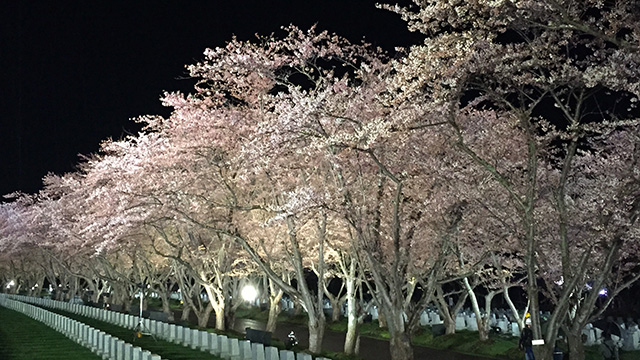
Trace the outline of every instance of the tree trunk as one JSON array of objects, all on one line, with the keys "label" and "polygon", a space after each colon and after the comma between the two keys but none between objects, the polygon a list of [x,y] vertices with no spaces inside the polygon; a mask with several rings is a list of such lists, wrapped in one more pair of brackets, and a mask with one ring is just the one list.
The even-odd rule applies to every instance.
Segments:
[{"label": "tree trunk", "polygon": [[410,335],[408,332],[405,322],[402,306],[394,308],[383,308],[386,319],[390,337],[390,341],[389,341],[391,356],[392,360],[413,360],[413,349],[411,343]]},{"label": "tree trunk", "polygon": [[[347,329],[344,346],[344,352],[348,355],[356,354],[356,343],[359,331],[358,326],[358,310],[357,312],[358,305],[356,297],[355,284],[355,279],[351,277],[346,280],[347,296]],[[352,263],[354,267],[356,265]]]},{"label": "tree trunk", "polygon": [[320,353],[322,350],[322,346],[325,329],[325,323],[324,316],[320,316],[314,321],[309,321],[309,351],[312,353]]},{"label": "tree trunk", "polygon": [[332,310],[331,322],[335,323],[339,321],[340,320],[341,310],[341,306],[339,306],[343,303],[339,300],[341,298],[337,297],[334,299],[330,299],[330,302]]},{"label": "tree trunk", "polygon": [[181,316],[181,321],[184,322],[188,322],[191,310],[191,307],[187,305],[184,305],[183,308]]},{"label": "tree trunk", "polygon": [[[197,313],[198,317],[198,327],[201,328],[206,328],[212,311],[213,309],[211,305],[209,305],[205,307],[204,311],[199,312]],[[218,328],[218,320],[217,311],[216,313],[216,329],[223,330],[224,330],[224,318],[222,315],[222,324],[223,328],[222,329]],[[224,309],[222,309],[223,314],[224,313]]]},{"label": "tree trunk", "polygon": [[[236,307],[232,306],[226,306],[225,304],[225,309],[223,310],[225,315],[225,320],[223,326],[226,326],[226,324],[231,324],[232,326],[235,322],[236,314]],[[218,322],[216,317],[216,328],[219,330],[226,330],[223,328],[218,328],[217,326]]]},{"label": "tree trunk", "polygon": [[406,333],[394,331],[394,332],[390,334],[390,348],[391,356],[392,360],[413,360],[413,351],[409,337]]},{"label": "tree trunk", "polygon": [[352,355],[356,353],[356,343],[358,336],[359,332],[358,325],[358,318],[357,314],[356,309],[355,299],[348,298],[347,321],[348,324],[345,338],[344,349],[345,354]]},{"label": "tree trunk", "polygon": [[489,332],[487,328],[485,327],[484,323],[485,321],[481,318],[476,317],[476,319],[478,327],[479,336],[479,340],[484,342],[489,340]]},{"label": "tree trunk", "polygon": [[294,316],[298,316],[298,315],[302,314],[302,307],[298,302],[294,302],[293,313]]},{"label": "tree trunk", "polygon": [[378,311],[378,317],[379,327],[382,328],[386,328],[387,326],[387,322],[385,317],[382,311],[381,312],[379,308]]},{"label": "tree trunk", "polygon": [[580,360],[585,359],[584,346],[582,342],[582,334],[576,334],[572,333],[567,335],[567,339],[569,351],[569,360]]},{"label": "tree trunk", "polygon": [[280,291],[278,296],[270,298],[269,309],[269,315],[266,327],[266,331],[271,332],[275,332],[277,325],[277,319],[283,308],[280,305],[280,300],[282,296],[282,291]]},{"label": "tree trunk", "polygon": [[455,323],[456,322],[449,317],[447,318],[449,319],[444,321],[445,330],[445,334],[447,335],[451,335],[456,333]]},{"label": "tree trunk", "polygon": [[161,297],[162,307],[162,312],[167,315],[169,323],[174,321],[174,316],[173,312],[170,307],[170,303],[169,299],[165,293],[159,293],[160,299]]}]

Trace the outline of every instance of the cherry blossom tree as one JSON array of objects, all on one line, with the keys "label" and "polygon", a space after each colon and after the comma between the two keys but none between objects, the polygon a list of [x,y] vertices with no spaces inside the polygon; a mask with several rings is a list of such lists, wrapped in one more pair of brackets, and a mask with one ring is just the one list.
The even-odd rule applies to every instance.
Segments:
[{"label": "cherry blossom tree", "polygon": [[[508,197],[506,204],[519,217],[518,226],[527,274],[527,289],[533,321],[534,338],[542,338],[539,314],[539,279],[549,272],[560,269],[564,283],[557,296],[556,306],[545,335],[545,347],[536,347],[537,357],[550,358],[560,323],[569,317],[570,300],[585,283],[587,258],[598,261],[599,278],[611,277],[611,262],[623,255],[616,244],[623,243],[627,236],[616,236],[617,231],[627,232],[629,224],[623,224],[608,235],[606,246],[572,247],[573,237],[571,230],[582,226],[577,217],[567,217],[567,194],[574,185],[568,182],[568,176],[580,167],[576,154],[583,144],[620,126],[630,126],[633,134],[638,114],[635,105],[638,95],[639,34],[636,2],[555,1],[482,1],[455,4],[436,1],[419,1],[414,9],[388,8],[398,12],[408,21],[410,29],[421,32],[428,36],[423,45],[417,46],[400,62],[397,88],[409,97],[416,93],[428,93],[435,104],[447,104],[443,118],[458,139],[456,146],[497,182]],[[582,358],[581,345],[569,336],[572,358]],[[633,218],[629,203],[615,199],[615,206]],[[550,209],[558,209],[560,220],[547,218]],[[593,312],[594,299],[585,303],[584,314]],[[559,170],[563,176],[554,181],[551,174]],[[572,258],[583,261],[577,267]],[[573,337],[579,337],[579,331],[574,328]],[[548,241],[552,232],[556,241]],[[576,324],[585,325],[581,318]],[[483,143],[482,138],[494,140]],[[547,231],[547,224],[555,229]],[[594,249],[602,250],[595,256]],[[509,156],[495,157],[499,153]]]}]

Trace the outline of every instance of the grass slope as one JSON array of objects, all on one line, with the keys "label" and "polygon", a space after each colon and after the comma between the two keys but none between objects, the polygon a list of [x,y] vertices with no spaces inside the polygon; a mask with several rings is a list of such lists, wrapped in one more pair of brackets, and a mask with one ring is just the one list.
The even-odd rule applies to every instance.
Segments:
[{"label": "grass slope", "polygon": [[195,360],[204,359],[211,360],[220,358],[208,353],[175,344],[148,336],[143,336],[140,338],[136,338],[133,331],[128,329],[101,321],[56,309],[51,309],[47,308],[47,310],[57,313],[70,318],[84,323],[90,326],[103,331],[124,341],[140,347],[151,352],[151,353],[160,355],[163,359],[178,360]]},{"label": "grass slope", "polygon": [[9,309],[0,306],[0,359],[7,360],[83,360],[101,359],[96,355],[89,350],[74,342],[60,333],[50,328],[42,323],[32,319],[25,315]]}]

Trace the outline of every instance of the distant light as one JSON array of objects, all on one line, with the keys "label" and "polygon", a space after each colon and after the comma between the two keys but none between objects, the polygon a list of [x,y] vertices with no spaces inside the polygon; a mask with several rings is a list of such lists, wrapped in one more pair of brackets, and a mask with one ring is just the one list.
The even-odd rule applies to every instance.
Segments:
[{"label": "distant light", "polygon": [[15,285],[15,281],[13,280],[12,280],[7,284],[6,288],[8,289],[13,286]]},{"label": "distant light", "polygon": [[608,294],[608,290],[605,288],[602,289],[597,293],[601,296],[607,296]]},{"label": "distant light", "polygon": [[241,292],[242,298],[246,301],[251,302],[255,300],[258,294],[257,290],[251,285],[248,285],[244,286]]},{"label": "distant light", "polygon": [[585,283],[585,287],[587,290],[591,290],[593,289],[592,284],[591,286],[588,282],[586,285]]}]

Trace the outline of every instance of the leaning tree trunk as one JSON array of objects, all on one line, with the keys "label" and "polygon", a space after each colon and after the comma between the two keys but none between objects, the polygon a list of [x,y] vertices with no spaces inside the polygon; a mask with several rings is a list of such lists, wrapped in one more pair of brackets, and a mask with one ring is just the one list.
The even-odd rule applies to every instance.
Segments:
[{"label": "leaning tree trunk", "polygon": [[280,302],[283,295],[283,291],[279,289],[275,296],[269,296],[269,314],[267,323],[266,327],[266,331],[271,332],[275,332],[277,325],[277,319],[282,310]]},{"label": "leaning tree trunk", "polygon": [[[210,305],[206,306],[204,310],[196,313],[198,316],[198,327],[201,328],[206,328],[212,311],[213,309],[211,305],[209,304]],[[218,318],[216,315],[216,325],[218,322]],[[223,327],[224,325],[224,317],[222,317],[223,319]]]},{"label": "leaning tree trunk", "polygon": [[224,306],[220,307],[221,306],[216,306],[214,310],[215,314],[215,318],[216,328],[218,330],[225,330],[225,310]]}]

